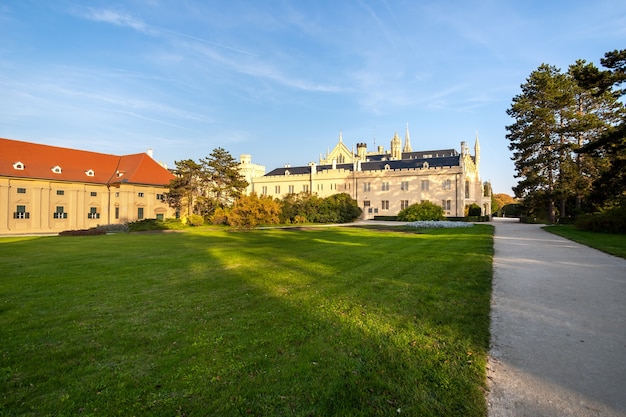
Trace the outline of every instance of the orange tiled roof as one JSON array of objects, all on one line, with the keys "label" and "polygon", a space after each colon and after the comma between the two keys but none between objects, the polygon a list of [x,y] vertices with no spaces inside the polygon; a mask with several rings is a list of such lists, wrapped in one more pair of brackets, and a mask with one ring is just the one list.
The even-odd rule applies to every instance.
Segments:
[{"label": "orange tiled roof", "polygon": [[107,184],[121,182],[150,185],[166,185],[175,177],[145,153],[120,156],[32,143],[0,138],[0,176],[40,179],[101,184]]}]

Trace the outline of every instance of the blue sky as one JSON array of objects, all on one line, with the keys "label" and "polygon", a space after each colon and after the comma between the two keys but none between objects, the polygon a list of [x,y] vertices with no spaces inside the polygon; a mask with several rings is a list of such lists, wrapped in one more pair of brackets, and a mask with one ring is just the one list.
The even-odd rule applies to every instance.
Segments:
[{"label": "blue sky", "polygon": [[0,137],[115,154],[139,153],[152,147],[155,158],[174,168],[174,160],[206,158],[215,147],[222,147],[238,159],[241,153],[252,154],[252,161],[266,166],[267,171],[288,163],[294,166],[314,161],[336,144],[340,130],[348,147],[364,141],[370,150],[381,144],[387,149],[396,130],[402,139],[408,122],[413,150],[459,149],[461,140],[473,145],[477,132],[481,143],[481,177],[492,182],[495,192],[510,193],[516,183],[505,127],[512,122],[505,113],[530,73],[544,62],[565,69],[579,58],[598,65],[605,52],[626,48],[626,1],[542,1],[246,0],[162,0],[90,1],[3,0],[0,5]]}]

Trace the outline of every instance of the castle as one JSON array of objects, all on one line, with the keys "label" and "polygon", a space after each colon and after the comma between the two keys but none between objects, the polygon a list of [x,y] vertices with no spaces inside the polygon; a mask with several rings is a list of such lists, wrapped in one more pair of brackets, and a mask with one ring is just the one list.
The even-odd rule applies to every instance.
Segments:
[{"label": "castle", "polygon": [[306,166],[277,168],[262,176],[251,176],[247,179],[251,183],[249,190],[258,194],[281,198],[290,193],[315,193],[322,198],[339,193],[346,193],[356,200],[363,211],[362,219],[372,219],[376,216],[392,216],[412,204],[427,201],[441,205],[447,217],[463,217],[466,213],[466,208],[473,204],[480,206],[483,216],[491,213],[491,197],[489,187],[485,187],[479,175],[480,159],[480,147],[477,135],[475,142],[473,157],[466,142],[460,142],[460,153],[453,149],[445,149],[414,152],[411,146],[408,125],[403,145],[397,133],[392,137],[389,151],[380,146],[373,152],[368,152],[366,143],[357,143],[356,152],[346,146],[340,132],[338,142],[332,150],[320,156],[319,163],[311,162]]}]

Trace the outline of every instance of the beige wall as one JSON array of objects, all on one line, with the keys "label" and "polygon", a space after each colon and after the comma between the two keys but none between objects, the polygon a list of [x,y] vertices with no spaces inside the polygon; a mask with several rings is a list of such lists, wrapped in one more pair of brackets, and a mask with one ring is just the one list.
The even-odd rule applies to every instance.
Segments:
[{"label": "beige wall", "polygon": [[[163,201],[157,199],[157,194],[163,195],[169,189],[161,187],[127,184],[123,184],[118,188],[108,188],[103,184],[75,183],[2,177],[0,181],[0,234],[37,233],[55,233],[65,230],[83,229],[108,224],[120,224],[138,220],[139,208],[143,208],[143,218],[156,218],[159,213],[165,218],[174,216],[173,210]],[[25,206],[28,218],[13,218],[18,206]],[[56,208],[61,206],[67,215],[55,217]],[[91,208],[95,208],[97,215],[89,215]],[[119,210],[119,219],[115,215],[117,206]]]}]

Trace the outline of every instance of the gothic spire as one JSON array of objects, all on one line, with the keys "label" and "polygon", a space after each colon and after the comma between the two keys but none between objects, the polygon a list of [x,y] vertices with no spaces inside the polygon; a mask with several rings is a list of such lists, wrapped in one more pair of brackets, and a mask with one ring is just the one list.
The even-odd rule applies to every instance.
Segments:
[{"label": "gothic spire", "polygon": [[412,152],[412,150],[410,142],[410,138],[408,124],[407,122],[406,128],[405,141],[403,149],[403,153],[405,153]]}]

